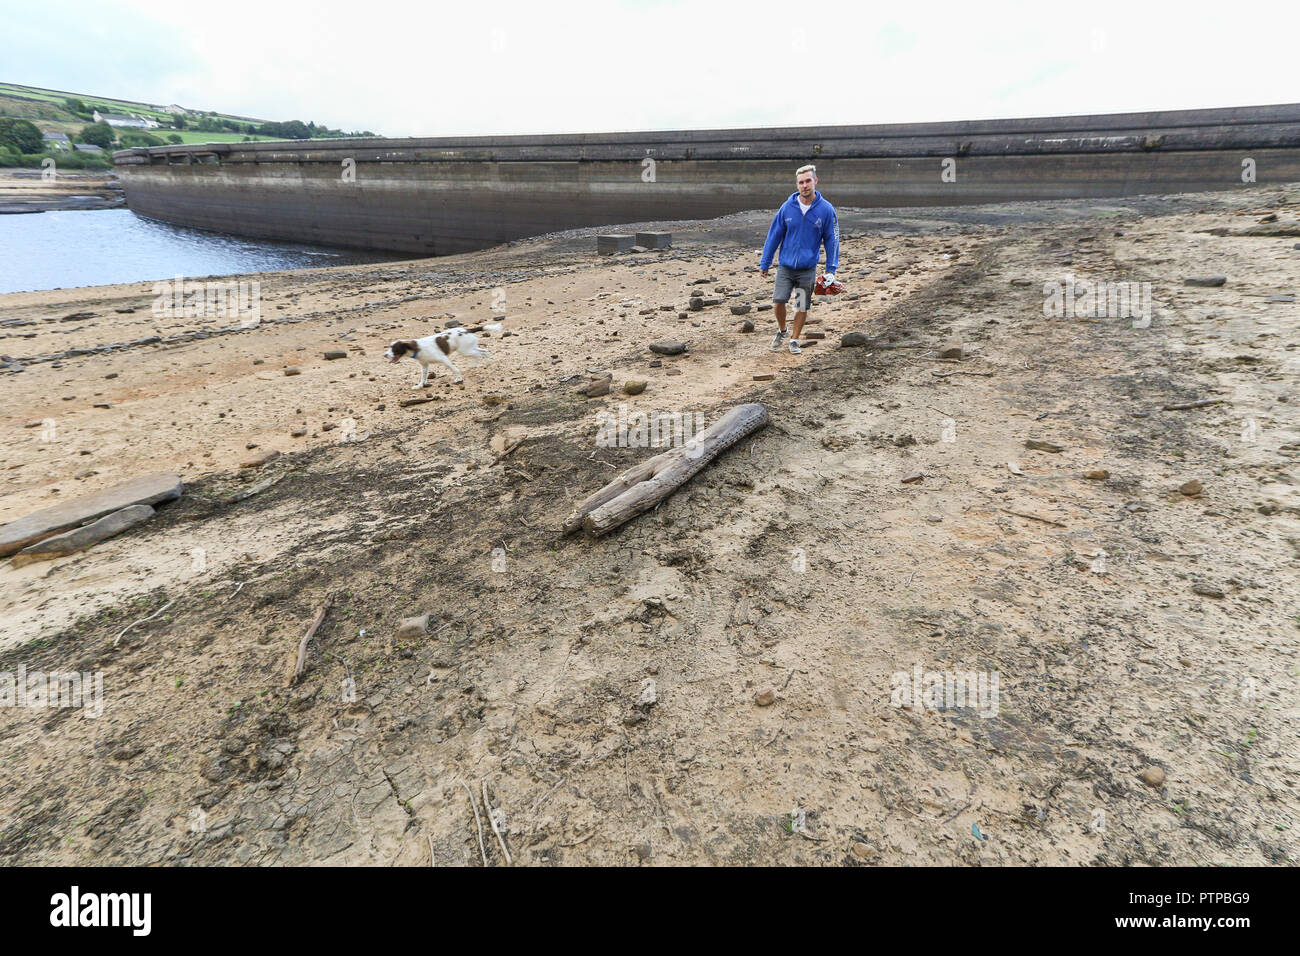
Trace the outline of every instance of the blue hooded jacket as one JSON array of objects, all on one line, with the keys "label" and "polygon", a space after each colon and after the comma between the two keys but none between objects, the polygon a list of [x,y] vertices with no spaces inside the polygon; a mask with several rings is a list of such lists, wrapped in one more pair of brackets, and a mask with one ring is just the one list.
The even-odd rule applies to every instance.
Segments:
[{"label": "blue hooded jacket", "polygon": [[827,272],[835,273],[838,268],[840,237],[835,208],[817,192],[811,206],[806,214],[801,211],[796,190],[777,212],[772,222],[763,250],[759,270],[768,271],[779,247],[781,252],[781,264],[791,269],[801,270],[816,267],[823,242],[826,250]]}]

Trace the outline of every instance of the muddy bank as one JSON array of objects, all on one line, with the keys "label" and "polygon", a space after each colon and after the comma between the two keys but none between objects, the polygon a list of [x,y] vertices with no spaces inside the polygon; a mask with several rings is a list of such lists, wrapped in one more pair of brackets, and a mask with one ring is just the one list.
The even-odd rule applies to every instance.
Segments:
[{"label": "muddy bank", "polygon": [[[147,524],[80,555],[0,571],[8,642],[0,667],[103,673],[103,714],[4,707],[0,853],[14,862],[55,862],[482,863],[466,784],[504,811],[515,863],[1273,864],[1294,861],[1297,523],[1295,477],[1296,238],[1239,232],[1297,220],[1298,189],[1115,203],[844,215],[846,295],[815,307],[809,329],[827,334],[801,356],[771,351],[770,285],[752,272],[767,214],[679,225],[672,251],[596,260],[590,233],[554,236],[451,259],[262,276],[264,321],[250,330],[215,335],[217,322],[154,316],[144,285],[6,296],[3,350],[24,369],[6,374],[4,519],[143,471],[177,470],[188,490]],[[573,503],[652,451],[597,445],[597,411],[718,412],[741,401],[763,401],[773,422],[651,513],[596,542],[557,534]],[[510,337],[486,341],[493,361],[414,393],[417,367],[382,363],[387,340],[504,314]],[[1045,288],[1070,281],[1151,283],[1150,320],[1044,315]],[[898,705],[899,676],[918,673],[998,675],[995,707]],[[287,681],[301,636],[327,596],[332,600],[298,684]],[[612,373],[614,393],[589,400],[573,390],[590,374]],[[657,357],[645,345],[672,337],[689,345],[683,356]],[[837,350],[839,335],[862,329],[875,345]],[[1218,289],[1184,285],[1211,272],[1227,277]],[[702,290],[720,302],[692,312],[689,293]],[[404,618],[426,614],[428,631],[399,631]],[[259,468],[239,464],[271,449],[282,454]],[[53,441],[23,426],[54,420]],[[619,393],[631,379],[648,382],[635,399]]]},{"label": "muddy bank", "polygon": [[0,214],[16,214],[35,213],[56,210],[89,210],[122,208],[126,205],[122,186],[117,173],[111,172],[59,171],[53,179],[43,179],[41,170],[6,169],[0,171]]}]

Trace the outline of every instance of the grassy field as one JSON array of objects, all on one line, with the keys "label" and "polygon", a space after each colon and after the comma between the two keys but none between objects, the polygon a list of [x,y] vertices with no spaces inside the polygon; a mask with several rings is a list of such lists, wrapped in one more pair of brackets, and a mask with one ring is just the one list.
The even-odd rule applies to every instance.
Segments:
[{"label": "grassy field", "polygon": [[[242,133],[222,132],[204,132],[185,130],[152,130],[146,131],[167,142],[172,135],[181,137],[183,144],[210,143],[226,143],[243,142],[248,136]],[[252,140],[272,140],[276,137],[252,135]]]},{"label": "grassy field", "polygon": [[[89,110],[98,109],[103,112],[131,113],[151,118],[163,123],[171,123],[172,116],[156,107],[145,103],[84,94],[68,93],[7,83],[0,83],[0,95],[8,93],[19,97],[51,103],[60,107],[67,98],[75,98],[81,100]],[[257,119],[217,113],[218,118],[236,119],[242,122],[263,122]]]},{"label": "grassy field", "polygon": [[[91,121],[68,110],[63,103],[70,98],[79,99],[89,111],[128,113],[150,118],[160,123],[160,128],[138,131],[151,135],[168,145],[170,136],[179,136],[182,144],[235,143],[246,141],[272,141],[284,138],[224,130],[212,132],[193,129],[175,130],[170,127],[175,117],[149,104],[106,97],[52,90],[9,83],[0,83],[0,116],[19,117],[31,121],[44,133],[64,133],[74,140]],[[267,121],[249,117],[218,113],[202,115],[260,125]],[[198,114],[185,116],[186,124],[197,125]],[[123,133],[136,131],[116,130],[119,137]]]}]

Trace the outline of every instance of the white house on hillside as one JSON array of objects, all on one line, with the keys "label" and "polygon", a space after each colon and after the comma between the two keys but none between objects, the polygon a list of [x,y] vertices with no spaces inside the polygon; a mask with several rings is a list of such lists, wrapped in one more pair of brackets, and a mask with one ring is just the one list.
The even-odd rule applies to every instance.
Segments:
[{"label": "white house on hillside", "polygon": [[154,120],[134,115],[122,114],[101,113],[96,109],[93,113],[93,118],[96,123],[107,123],[110,127],[134,129],[149,129],[158,128],[159,124]]}]

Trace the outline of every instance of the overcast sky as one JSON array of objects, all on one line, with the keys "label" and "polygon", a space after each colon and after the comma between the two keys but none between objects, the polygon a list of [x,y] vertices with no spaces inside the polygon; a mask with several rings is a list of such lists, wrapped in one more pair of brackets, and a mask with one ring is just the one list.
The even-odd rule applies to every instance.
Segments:
[{"label": "overcast sky", "polygon": [[698,0],[618,0],[553,4],[499,0],[425,5],[374,0],[319,0],[300,8],[272,0],[161,3],[156,0],[60,0],[5,5],[0,81],[282,120],[294,119],[394,136],[483,134],[905,122],[1299,102],[1300,80],[1295,48],[1300,32],[1300,2],[1044,2],[778,3],[750,0],[715,5]]}]

